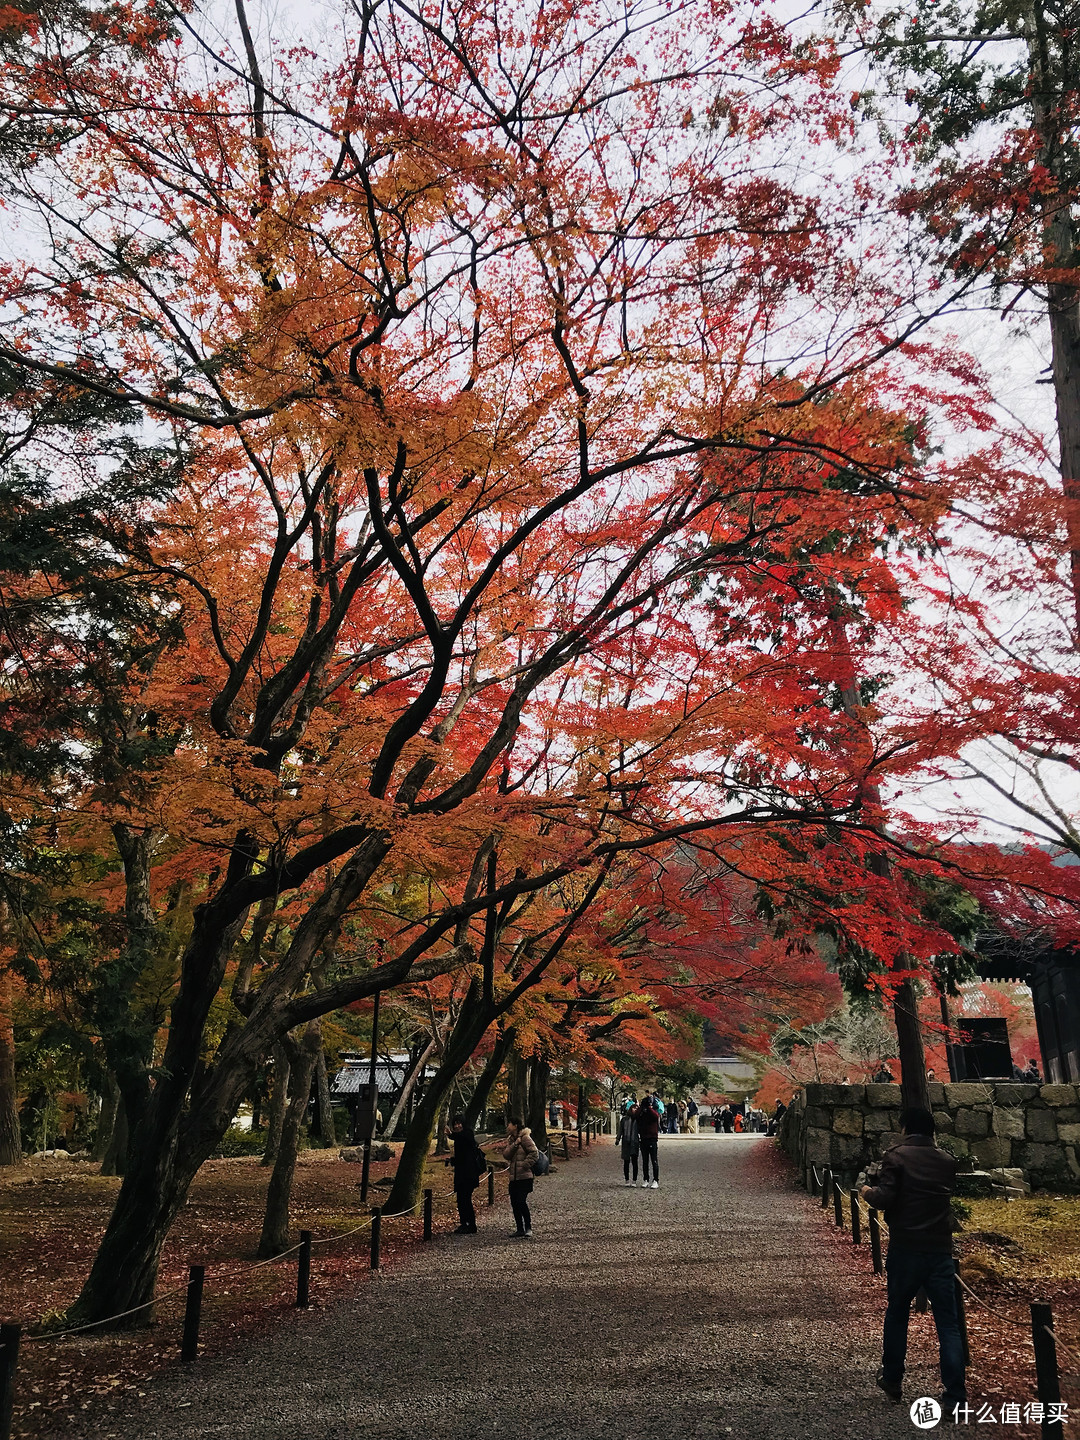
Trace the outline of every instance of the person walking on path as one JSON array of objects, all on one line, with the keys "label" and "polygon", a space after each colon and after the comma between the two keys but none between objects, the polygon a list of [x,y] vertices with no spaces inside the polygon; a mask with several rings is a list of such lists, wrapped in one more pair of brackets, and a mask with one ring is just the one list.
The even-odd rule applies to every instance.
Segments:
[{"label": "person walking on path", "polygon": [[631,1114],[637,1125],[641,1158],[642,1176],[640,1184],[642,1188],[650,1187],[649,1174],[649,1163],[651,1158],[653,1174],[651,1188],[658,1188],[658,1158],[657,1151],[660,1128],[660,1116],[652,1099],[647,1096],[642,1102],[631,1109]]},{"label": "person walking on path", "polygon": [[967,1404],[964,1350],[957,1307],[951,1200],[955,1187],[957,1160],[934,1145],[934,1118],[928,1110],[912,1106],[901,1113],[901,1139],[883,1155],[878,1183],[862,1187],[862,1197],[870,1207],[884,1211],[889,1230],[889,1244],[886,1262],[887,1300],[883,1334],[883,1360],[877,1376],[877,1384],[894,1403],[901,1402],[906,1358],[910,1305],[920,1288],[924,1288],[931,1304],[939,1342],[943,1408],[955,1417],[955,1407]]},{"label": "person walking on path", "polygon": [[459,1113],[452,1118],[451,1137],[453,1144],[453,1155],[446,1163],[453,1166],[453,1185],[459,1216],[459,1224],[455,1234],[477,1234],[476,1214],[472,1196],[487,1168],[485,1157],[472,1129],[466,1125],[464,1117]]},{"label": "person walking on path", "polygon": [[531,1213],[528,1198],[533,1188],[533,1164],[539,1153],[528,1126],[524,1128],[519,1117],[507,1121],[507,1140],[502,1153],[508,1164],[508,1192],[517,1228],[515,1238],[532,1238]]},{"label": "person walking on path", "polygon": [[692,1097],[687,1104],[687,1120],[689,1133],[694,1134],[699,1133],[699,1107]]},{"label": "person walking on path", "polygon": [[636,1102],[636,1098],[626,1104],[620,1120],[615,1143],[620,1147],[624,1173],[624,1183],[629,1186],[636,1183],[638,1174],[638,1159],[640,1143],[636,1121],[631,1111]]}]

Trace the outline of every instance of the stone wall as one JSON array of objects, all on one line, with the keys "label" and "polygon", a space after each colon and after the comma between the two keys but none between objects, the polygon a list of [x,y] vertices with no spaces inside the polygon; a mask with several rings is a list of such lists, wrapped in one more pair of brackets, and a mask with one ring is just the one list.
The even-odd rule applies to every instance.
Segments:
[{"label": "stone wall", "polygon": [[[930,1099],[937,1126],[938,1144],[960,1158],[966,1168],[984,1170],[1019,1167],[1033,1188],[1080,1190],[1080,1085],[989,1082],[930,1083]],[[829,1165],[850,1185],[867,1163],[880,1157],[898,1131],[901,1094],[899,1085],[811,1085],[800,1093],[785,1116],[779,1133],[782,1146],[801,1169],[808,1165]]]}]

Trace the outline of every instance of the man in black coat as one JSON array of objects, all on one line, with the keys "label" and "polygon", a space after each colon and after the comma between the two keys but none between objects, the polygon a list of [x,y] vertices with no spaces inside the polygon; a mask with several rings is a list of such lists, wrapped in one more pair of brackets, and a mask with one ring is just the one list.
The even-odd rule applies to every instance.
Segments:
[{"label": "man in black coat", "polygon": [[476,1214],[472,1196],[486,1170],[486,1160],[473,1132],[466,1124],[463,1116],[459,1114],[452,1117],[451,1138],[453,1142],[453,1154],[449,1163],[453,1165],[453,1183],[460,1221],[455,1234],[477,1234]]},{"label": "man in black coat", "polygon": [[934,1145],[934,1121],[930,1111],[912,1106],[901,1113],[902,1138],[883,1155],[879,1182],[862,1187],[862,1197],[869,1206],[884,1212],[890,1234],[886,1267],[888,1299],[884,1323],[882,1366],[877,1375],[877,1384],[893,1402],[900,1403],[905,1365],[910,1304],[920,1289],[925,1289],[932,1308],[938,1336],[943,1390],[942,1403],[947,1413],[966,1402],[964,1351],[957,1308],[951,1199],[955,1186],[957,1160]]}]

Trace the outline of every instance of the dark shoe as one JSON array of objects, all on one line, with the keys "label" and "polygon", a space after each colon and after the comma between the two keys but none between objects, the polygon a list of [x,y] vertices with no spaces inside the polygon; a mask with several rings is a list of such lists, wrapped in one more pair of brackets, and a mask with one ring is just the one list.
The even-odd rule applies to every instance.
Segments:
[{"label": "dark shoe", "polygon": [[452,1233],[460,1235],[472,1233],[469,1226],[459,1225]]},{"label": "dark shoe", "polygon": [[471,1234],[478,1234],[478,1227],[475,1225],[471,1225],[473,1226],[468,1227],[464,1233]]},{"label": "dark shoe", "polygon": [[879,1368],[876,1375],[876,1384],[893,1403],[901,1404],[902,1398],[902,1390],[900,1385],[895,1385],[885,1381],[884,1370]]}]

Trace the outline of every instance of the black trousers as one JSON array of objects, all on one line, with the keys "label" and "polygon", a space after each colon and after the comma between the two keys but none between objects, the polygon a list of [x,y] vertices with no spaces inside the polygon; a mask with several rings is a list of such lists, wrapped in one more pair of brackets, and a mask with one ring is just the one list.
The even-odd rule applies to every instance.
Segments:
[{"label": "black trousers", "polygon": [[528,1197],[533,1187],[533,1181],[529,1179],[513,1180],[508,1183],[508,1191],[518,1233],[522,1234],[531,1229],[531,1214],[528,1202]]},{"label": "black trousers", "polygon": [[643,1138],[640,1143],[642,1170],[642,1178],[647,1181],[649,1177],[649,1162],[651,1157],[653,1178],[658,1180],[658,1165],[657,1152],[658,1142],[656,1138]]},{"label": "black trousers", "polygon": [[455,1189],[455,1194],[461,1227],[475,1230],[477,1225],[475,1208],[471,1190]]},{"label": "black trousers", "polygon": [[624,1179],[628,1181],[631,1177],[631,1166],[632,1168],[633,1178],[636,1182],[638,1171],[638,1152],[634,1151],[630,1156],[623,1159]]}]

